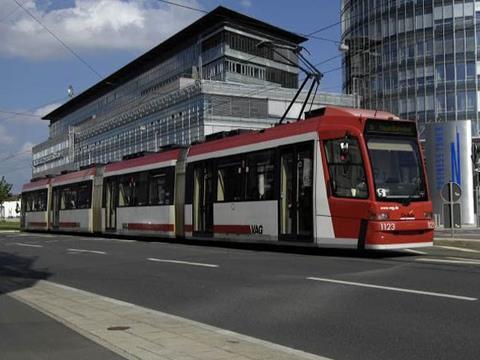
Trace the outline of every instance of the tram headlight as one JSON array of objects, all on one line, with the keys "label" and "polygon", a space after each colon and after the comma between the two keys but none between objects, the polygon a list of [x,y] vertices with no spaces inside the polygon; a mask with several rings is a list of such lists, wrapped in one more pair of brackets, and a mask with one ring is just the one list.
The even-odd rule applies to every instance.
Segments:
[{"label": "tram headlight", "polygon": [[388,220],[389,218],[389,214],[385,212],[381,212],[379,213],[371,213],[370,215],[370,219],[373,220]]},{"label": "tram headlight", "polygon": [[429,220],[433,219],[433,213],[431,212],[424,212],[424,218]]}]

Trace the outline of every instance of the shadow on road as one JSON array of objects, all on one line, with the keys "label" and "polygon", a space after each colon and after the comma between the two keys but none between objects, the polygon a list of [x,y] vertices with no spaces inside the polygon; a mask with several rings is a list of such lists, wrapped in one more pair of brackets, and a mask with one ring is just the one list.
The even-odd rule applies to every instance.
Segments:
[{"label": "shadow on road", "polygon": [[33,286],[37,281],[49,278],[52,274],[45,270],[37,270],[32,267],[36,261],[36,257],[29,257],[19,256],[15,254],[3,252],[0,252],[0,296],[14,291]]},{"label": "shadow on road", "polygon": [[265,243],[234,241],[228,241],[205,239],[200,238],[194,239],[175,239],[129,236],[122,236],[117,235],[108,237],[113,238],[119,238],[150,242],[164,242],[174,244],[179,244],[228,248],[264,252],[275,252],[315,256],[342,257],[364,258],[379,259],[386,258],[411,257],[415,255],[401,251],[389,250],[363,250],[335,248],[325,248],[315,247],[306,243],[294,243],[290,244],[284,243]]}]

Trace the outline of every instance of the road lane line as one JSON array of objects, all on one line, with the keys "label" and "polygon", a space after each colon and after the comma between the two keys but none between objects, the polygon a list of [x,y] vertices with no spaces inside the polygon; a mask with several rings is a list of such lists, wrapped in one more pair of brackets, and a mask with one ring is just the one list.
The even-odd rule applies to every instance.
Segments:
[{"label": "road lane line", "polygon": [[35,244],[17,243],[11,243],[14,245],[28,247],[42,248],[44,246]]},{"label": "road lane line", "polygon": [[444,263],[447,264],[459,264],[476,265],[480,265],[480,262],[469,261],[461,260],[456,260],[438,259],[423,258],[419,259],[415,259],[415,261],[422,262]]},{"label": "road lane line", "polygon": [[437,247],[445,249],[460,251],[467,252],[476,253],[480,253],[480,251],[466,248],[455,247],[451,246],[438,246],[438,245],[434,247]]},{"label": "road lane line", "polygon": [[410,249],[404,249],[405,252],[407,252],[415,254],[423,255],[427,255],[428,253],[416,250]]},{"label": "road lane line", "polygon": [[219,266],[220,265],[202,263],[192,262],[183,261],[175,260],[162,259],[152,258],[147,258],[147,260],[155,262],[161,262],[168,263],[181,264],[188,265],[205,267],[214,268],[218,268]]},{"label": "road lane line", "polygon": [[82,249],[68,248],[70,249],[66,249],[70,252],[80,252],[85,253],[102,254],[106,254],[106,252],[102,251],[88,250]]},{"label": "road lane line", "polygon": [[379,289],[391,291],[410,293],[429,296],[449,298],[458,300],[473,301],[477,301],[478,298],[469,297],[449,294],[432,292],[417,290],[402,288],[383,286],[376,285],[363,283],[344,281],[325,278],[312,277],[308,277],[305,279],[324,282],[335,283],[345,285],[357,286],[362,287]]},{"label": "road lane line", "polygon": [[465,261],[467,263],[480,264],[480,260],[478,259],[474,259],[458,257],[447,257],[450,259],[462,261]]}]

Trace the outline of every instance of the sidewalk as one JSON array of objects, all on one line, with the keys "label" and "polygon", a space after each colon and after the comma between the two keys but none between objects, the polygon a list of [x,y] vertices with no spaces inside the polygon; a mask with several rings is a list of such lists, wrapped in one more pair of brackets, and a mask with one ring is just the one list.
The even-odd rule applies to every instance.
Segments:
[{"label": "sidewalk", "polygon": [[434,245],[451,246],[463,247],[476,250],[480,250],[480,228],[468,226],[469,227],[463,227],[454,231],[454,237],[452,238],[451,229],[438,228],[435,230],[434,239]]},{"label": "sidewalk", "polygon": [[128,359],[189,360],[322,360],[326,358],[211,326],[186,319],[84,291],[41,280],[32,287],[14,291],[10,295],[16,299],[25,303],[59,321],[77,332]]},{"label": "sidewalk", "polygon": [[16,300],[5,294],[0,294],[0,351],[2,359],[15,360],[66,360],[103,359],[107,360],[122,359],[121,357],[90,340],[85,338],[77,333],[47,316]]}]

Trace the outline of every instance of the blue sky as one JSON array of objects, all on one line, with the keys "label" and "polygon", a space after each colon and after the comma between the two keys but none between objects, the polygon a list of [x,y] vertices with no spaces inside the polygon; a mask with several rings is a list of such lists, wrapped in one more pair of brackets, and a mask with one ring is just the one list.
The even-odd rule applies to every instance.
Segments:
[{"label": "blue sky", "polygon": [[[0,174],[13,184],[15,193],[19,191],[22,183],[30,181],[31,146],[46,139],[48,134],[48,122],[33,116],[1,113],[5,111],[42,115],[66,101],[67,88],[71,84],[77,94],[95,84],[99,79],[95,74],[65,49],[12,0],[0,0]],[[152,0],[16,0],[35,16],[102,75],[108,75],[200,17],[201,13]],[[340,0],[170,0],[207,11],[222,5],[283,28],[307,35],[325,26],[339,22]],[[334,41],[311,39],[305,45],[311,54],[310,60],[315,63],[340,55],[337,42],[340,36],[340,25],[315,35]],[[320,86],[323,91],[341,92],[341,71],[335,70],[326,74]],[[340,56],[319,66],[321,72],[340,67]]]}]

